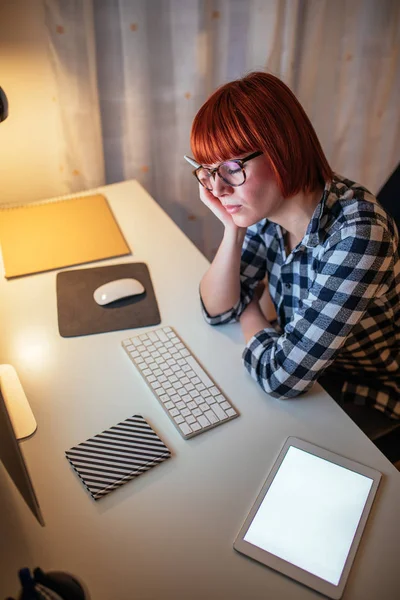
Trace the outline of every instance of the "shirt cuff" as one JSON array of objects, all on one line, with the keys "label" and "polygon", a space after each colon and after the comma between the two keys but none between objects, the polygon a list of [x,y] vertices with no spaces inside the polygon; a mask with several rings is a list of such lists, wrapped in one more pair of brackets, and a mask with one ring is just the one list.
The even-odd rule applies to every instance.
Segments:
[{"label": "shirt cuff", "polygon": [[[254,361],[257,362],[268,347],[269,347],[281,336],[272,326],[264,328],[257,333],[249,340],[244,349],[242,355],[242,359],[244,360],[246,368],[250,369],[254,365]],[[249,352],[251,355],[251,366],[249,363]]]},{"label": "shirt cuff", "polygon": [[239,300],[237,304],[233,307],[227,311],[218,315],[214,316],[210,316],[206,308],[200,295],[200,299],[203,316],[207,323],[211,325],[217,325],[231,323],[237,321],[237,316],[238,310],[241,304],[241,300]]}]

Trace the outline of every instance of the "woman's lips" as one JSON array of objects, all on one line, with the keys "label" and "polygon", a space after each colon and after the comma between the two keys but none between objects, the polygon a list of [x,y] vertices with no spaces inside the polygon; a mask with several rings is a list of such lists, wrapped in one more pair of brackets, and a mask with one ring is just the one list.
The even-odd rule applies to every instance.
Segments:
[{"label": "woman's lips", "polygon": [[225,209],[229,214],[233,214],[238,212],[242,207],[241,205],[225,205]]}]

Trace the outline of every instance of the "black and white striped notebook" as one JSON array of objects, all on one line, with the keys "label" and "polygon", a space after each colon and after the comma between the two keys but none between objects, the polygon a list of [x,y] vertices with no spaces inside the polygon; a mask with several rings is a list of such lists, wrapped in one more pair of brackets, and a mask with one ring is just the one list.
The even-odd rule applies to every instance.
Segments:
[{"label": "black and white striped notebook", "polygon": [[167,459],[171,456],[170,451],[143,417],[139,415],[135,415],[122,422],[83,442],[65,452],[67,458],[89,492],[96,501],[113,490]]}]

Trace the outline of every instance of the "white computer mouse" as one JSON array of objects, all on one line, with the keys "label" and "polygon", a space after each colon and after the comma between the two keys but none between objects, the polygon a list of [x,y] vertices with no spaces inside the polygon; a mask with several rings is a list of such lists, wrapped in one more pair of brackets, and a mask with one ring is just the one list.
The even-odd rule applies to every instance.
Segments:
[{"label": "white computer mouse", "polygon": [[124,278],[122,279],[114,280],[100,286],[94,291],[93,296],[97,304],[103,306],[124,298],[141,294],[145,291],[144,286],[137,280],[133,278]]}]

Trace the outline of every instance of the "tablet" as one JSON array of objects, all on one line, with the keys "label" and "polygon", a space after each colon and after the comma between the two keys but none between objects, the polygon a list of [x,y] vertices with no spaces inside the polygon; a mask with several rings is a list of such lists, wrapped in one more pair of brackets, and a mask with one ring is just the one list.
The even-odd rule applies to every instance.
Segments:
[{"label": "tablet", "polygon": [[288,437],[274,465],[234,543],[234,549],[333,599],[341,598],[381,477],[378,471],[294,437]]}]

